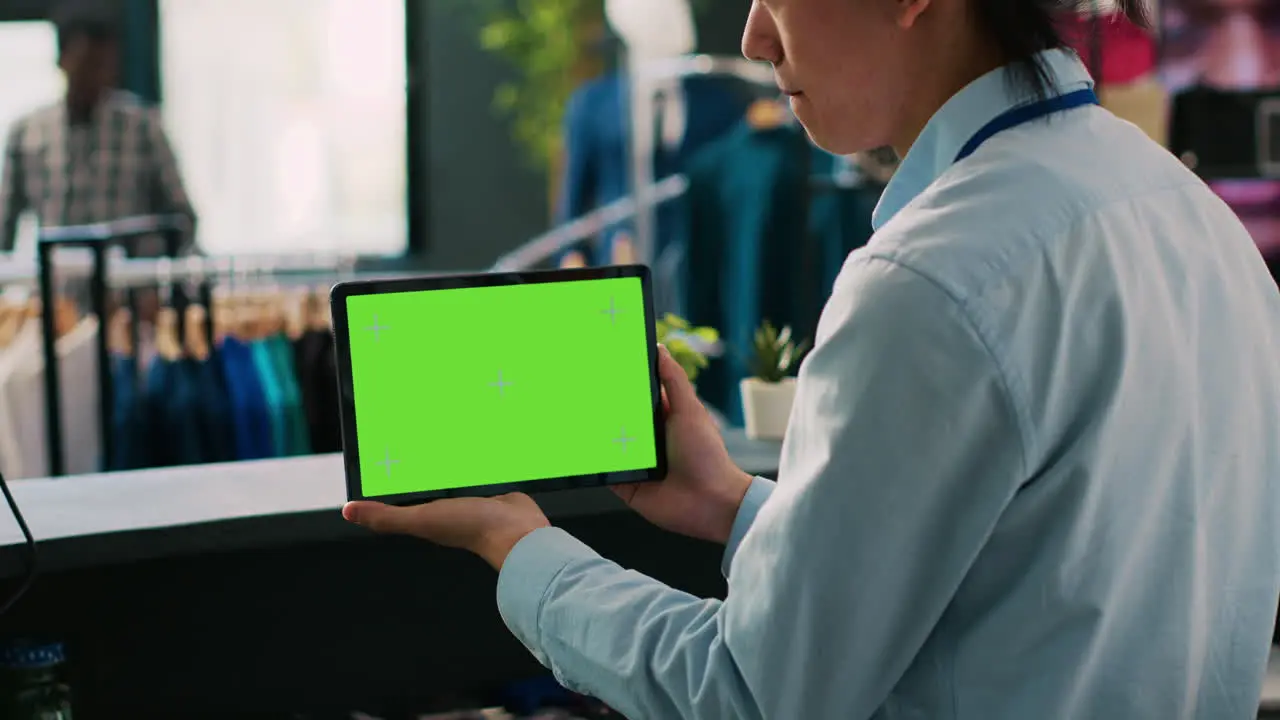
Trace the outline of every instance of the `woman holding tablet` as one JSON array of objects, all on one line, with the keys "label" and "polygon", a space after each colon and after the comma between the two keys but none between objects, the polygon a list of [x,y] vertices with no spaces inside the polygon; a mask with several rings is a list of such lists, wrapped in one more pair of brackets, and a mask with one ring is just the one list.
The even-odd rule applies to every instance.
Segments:
[{"label": "woman holding tablet", "polygon": [[345,516],[376,531],[406,533],[478,553],[499,570],[498,604],[511,630],[569,687],[600,698],[631,718],[768,718],[782,720],[853,718],[1246,718],[1256,714],[1280,585],[1280,297],[1246,231],[1205,185],[1141,132],[1097,106],[1089,75],[1054,32],[1054,0],[755,0],[743,40],[747,56],[771,62],[799,120],[818,144],[841,155],[891,144],[904,159],[875,212],[876,237],[846,263],[822,317],[815,348],[803,366],[777,483],[746,476],[732,465],[713,424],[675,362],[663,355],[671,473],[664,482],[620,491],[633,508],[666,529],[724,543],[729,592],[724,602],[695,598],[617,566],[553,527],[527,496],[447,500],[411,508],[352,503]]}]

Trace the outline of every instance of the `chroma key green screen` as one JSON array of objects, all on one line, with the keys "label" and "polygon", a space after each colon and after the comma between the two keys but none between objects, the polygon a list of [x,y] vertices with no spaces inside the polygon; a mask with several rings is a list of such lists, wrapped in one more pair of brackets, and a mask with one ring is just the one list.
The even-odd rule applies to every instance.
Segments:
[{"label": "chroma key green screen", "polygon": [[656,467],[657,463],[644,294],[639,277],[350,296],[347,300],[356,435],[363,495],[374,497]]}]

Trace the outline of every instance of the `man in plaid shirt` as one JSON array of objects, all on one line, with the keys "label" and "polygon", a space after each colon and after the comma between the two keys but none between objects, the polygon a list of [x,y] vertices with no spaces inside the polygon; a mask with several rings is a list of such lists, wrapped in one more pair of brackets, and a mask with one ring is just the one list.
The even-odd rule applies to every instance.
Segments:
[{"label": "man in plaid shirt", "polygon": [[[11,251],[15,245],[19,215],[32,210],[41,226],[62,226],[111,221],[138,215],[184,215],[190,220],[190,231],[184,234],[180,254],[193,250],[195,216],[157,110],[146,106],[130,95],[114,90],[119,62],[118,35],[112,21],[98,14],[72,11],[58,20],[59,64],[67,79],[65,100],[22,117],[10,129],[4,151],[0,181],[0,252]],[[161,237],[141,238],[126,250],[134,256],[159,256],[165,251]]]}]

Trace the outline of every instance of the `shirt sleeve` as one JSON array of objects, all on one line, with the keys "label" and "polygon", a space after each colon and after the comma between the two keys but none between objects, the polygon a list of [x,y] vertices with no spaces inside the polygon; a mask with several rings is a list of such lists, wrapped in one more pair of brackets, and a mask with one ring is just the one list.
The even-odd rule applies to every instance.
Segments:
[{"label": "shirt sleeve", "polygon": [[764,503],[771,495],[776,485],[773,481],[756,476],[744,497],[734,521],[722,560],[722,572],[725,577],[729,577],[733,560],[742,542]]},{"label": "shirt sleeve", "polygon": [[148,144],[151,151],[151,193],[153,209],[158,213],[181,215],[188,217],[191,229],[184,235],[179,248],[179,255],[184,255],[194,251],[195,233],[197,217],[184,185],[176,156],[166,133],[158,110],[149,110],[146,115],[146,130],[148,134]]},{"label": "shirt sleeve", "polygon": [[925,643],[1025,475],[1021,426],[1002,373],[963,308],[930,280],[888,261],[862,258],[847,265],[821,323],[815,348],[802,369],[777,487],[761,504],[731,563],[726,601],[700,599],[607,561],[559,529],[542,529],[521,540],[505,563],[498,584],[498,607],[511,630],[567,687],[599,698],[629,718],[870,718],[883,705]]},{"label": "shirt sleeve", "polygon": [[21,142],[22,132],[20,124],[16,124],[8,133],[0,170],[0,252],[9,252],[13,250],[16,243],[19,218],[22,212],[27,209],[28,203],[21,159]]}]

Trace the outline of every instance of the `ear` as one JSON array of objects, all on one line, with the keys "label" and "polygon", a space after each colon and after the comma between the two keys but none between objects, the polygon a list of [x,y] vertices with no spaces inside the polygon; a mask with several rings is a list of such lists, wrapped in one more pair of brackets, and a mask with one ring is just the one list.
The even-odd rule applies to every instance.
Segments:
[{"label": "ear", "polygon": [[922,14],[930,7],[932,0],[897,0],[896,24],[902,29],[908,29],[913,27],[918,18]]}]

